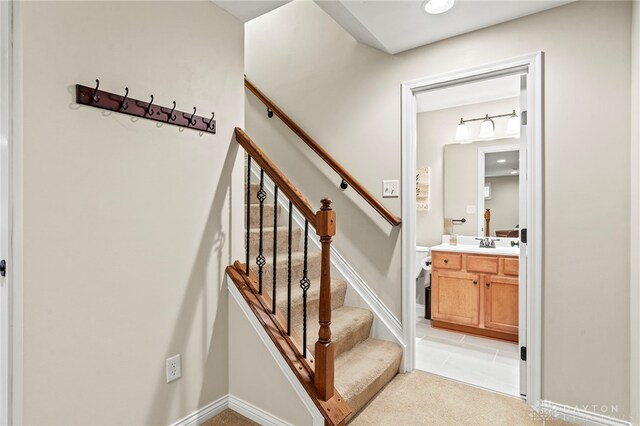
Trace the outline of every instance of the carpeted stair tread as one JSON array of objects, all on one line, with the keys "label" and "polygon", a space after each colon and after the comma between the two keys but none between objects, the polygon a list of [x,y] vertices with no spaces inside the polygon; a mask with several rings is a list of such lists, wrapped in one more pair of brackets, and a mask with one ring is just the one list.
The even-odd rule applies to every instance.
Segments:
[{"label": "carpeted stair tread", "polygon": [[[288,249],[288,226],[279,226],[277,229],[277,253],[282,254],[286,254]],[[269,255],[271,256],[273,252],[273,233],[274,229],[272,226],[268,227],[264,226],[263,229],[263,233],[262,237],[263,241],[263,253],[265,256]],[[259,253],[260,231],[258,228],[253,228],[249,230],[250,246],[250,253]],[[292,227],[292,254],[299,251],[302,232],[301,228],[296,227]]]},{"label": "carpeted stair tread", "polygon": [[[276,254],[276,279],[278,287],[286,287],[288,283],[288,253]],[[302,252],[294,252],[292,255],[291,267],[292,271],[292,286],[300,285],[299,284],[303,276],[304,264],[304,256]],[[320,277],[321,257],[321,253],[317,252],[309,252],[307,258],[307,276],[310,280]],[[263,283],[268,283],[272,286],[273,255],[265,256],[266,263],[263,268]],[[250,253],[251,262],[250,267],[253,272],[258,275],[258,267],[256,264],[257,251]]]},{"label": "carpeted stair tread", "polygon": [[[332,336],[331,339],[334,344],[335,357],[339,356],[367,339],[369,336],[373,320],[373,315],[370,310],[348,306],[341,306],[332,310],[331,331]],[[308,341],[308,348],[312,354],[315,354],[315,343],[317,339],[320,326],[318,322],[318,316],[316,313],[313,317],[308,327],[309,336],[313,336]],[[297,333],[302,331],[301,324],[297,324],[294,329]]]},{"label": "carpeted stair tread", "polygon": [[335,369],[335,386],[352,410],[351,418],[389,382],[398,372],[402,356],[402,350],[400,346],[392,342],[370,338],[336,358]]},{"label": "carpeted stair tread", "polygon": [[[274,213],[274,203],[265,203],[263,211],[263,227],[273,227]],[[259,204],[250,204],[250,228],[259,228],[260,221],[259,218],[260,207]],[[285,218],[283,218],[281,206],[278,206],[278,224],[285,223],[285,220],[288,220],[288,216]]]},{"label": "carpeted stair tread", "polygon": [[[258,200],[257,196],[259,189],[259,183],[253,183],[251,184],[250,203],[251,204],[259,204],[259,200]],[[265,186],[266,198],[266,202],[268,202],[272,203],[273,201],[273,196],[267,188],[266,184]],[[246,184],[245,186],[245,196],[244,200],[246,204]],[[258,181],[259,182],[259,179],[257,179]]]},{"label": "carpeted stair tread", "polygon": [[[310,330],[312,325],[317,322],[319,306],[320,278],[312,279],[307,295],[307,318],[309,329]],[[299,286],[292,283],[291,314],[292,329],[296,329],[297,325],[301,331],[301,326],[303,318],[303,305],[302,290]],[[339,280],[331,280],[331,301],[332,309],[336,309],[343,306],[346,293],[347,285],[345,281]],[[286,318],[287,314],[287,288],[277,287],[277,308],[282,315]],[[272,286],[268,285],[265,289],[271,297]],[[315,337],[317,337],[317,327],[315,330]],[[311,342],[310,337],[307,342]],[[308,336],[312,335],[310,331]]]}]

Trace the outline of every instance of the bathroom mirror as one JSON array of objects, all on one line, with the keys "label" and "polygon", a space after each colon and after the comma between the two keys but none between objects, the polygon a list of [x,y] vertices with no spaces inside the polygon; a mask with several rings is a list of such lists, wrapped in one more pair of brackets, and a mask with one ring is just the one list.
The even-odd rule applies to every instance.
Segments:
[{"label": "bathroom mirror", "polygon": [[[516,238],[518,234],[519,200],[519,138],[506,138],[488,141],[480,141],[467,144],[452,144],[444,146],[444,219],[453,219],[453,234],[467,235]],[[487,230],[485,218],[485,209],[489,209],[490,213],[489,226]],[[445,234],[448,229],[445,223]]]}]

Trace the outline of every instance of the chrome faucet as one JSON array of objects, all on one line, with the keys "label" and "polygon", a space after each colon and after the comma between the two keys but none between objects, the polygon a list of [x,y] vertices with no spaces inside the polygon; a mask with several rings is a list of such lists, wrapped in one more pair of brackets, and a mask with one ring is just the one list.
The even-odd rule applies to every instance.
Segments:
[{"label": "chrome faucet", "polygon": [[481,248],[496,248],[495,242],[500,240],[501,239],[496,239],[490,238],[486,237],[488,238],[476,238],[476,240],[480,241],[479,246]]}]

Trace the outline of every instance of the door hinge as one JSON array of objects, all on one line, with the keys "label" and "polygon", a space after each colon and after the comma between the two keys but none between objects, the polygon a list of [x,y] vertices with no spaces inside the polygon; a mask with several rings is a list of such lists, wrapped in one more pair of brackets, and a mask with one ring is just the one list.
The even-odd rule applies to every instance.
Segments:
[{"label": "door hinge", "polygon": [[527,125],[527,117],[528,115],[526,110],[521,112],[521,125]]},{"label": "door hinge", "polygon": [[524,345],[523,347],[520,347],[520,358],[522,361],[526,361],[527,359],[527,349]]},{"label": "door hinge", "polygon": [[527,228],[522,228],[520,234],[520,239],[522,243],[526,244],[527,242]]},{"label": "door hinge", "polygon": [[6,275],[6,260],[2,259],[1,261],[0,259],[0,276],[5,277]]}]

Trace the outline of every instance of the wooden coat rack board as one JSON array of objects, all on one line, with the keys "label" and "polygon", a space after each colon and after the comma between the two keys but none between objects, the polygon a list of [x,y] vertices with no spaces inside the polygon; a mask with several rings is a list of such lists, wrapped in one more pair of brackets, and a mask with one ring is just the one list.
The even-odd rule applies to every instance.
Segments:
[{"label": "wooden coat rack board", "polygon": [[188,113],[175,109],[177,103],[173,100],[173,107],[171,108],[153,104],[154,96],[150,94],[150,101],[146,102],[128,97],[129,89],[125,87],[125,92],[124,96],[100,90],[99,89],[99,80],[96,78],[96,87],[92,88],[78,84],[76,86],[76,103],[129,115],[186,128],[214,134],[216,133],[216,121],[214,118],[215,114],[212,111],[211,118],[207,118],[196,115],[196,107],[193,108],[193,113]]}]

